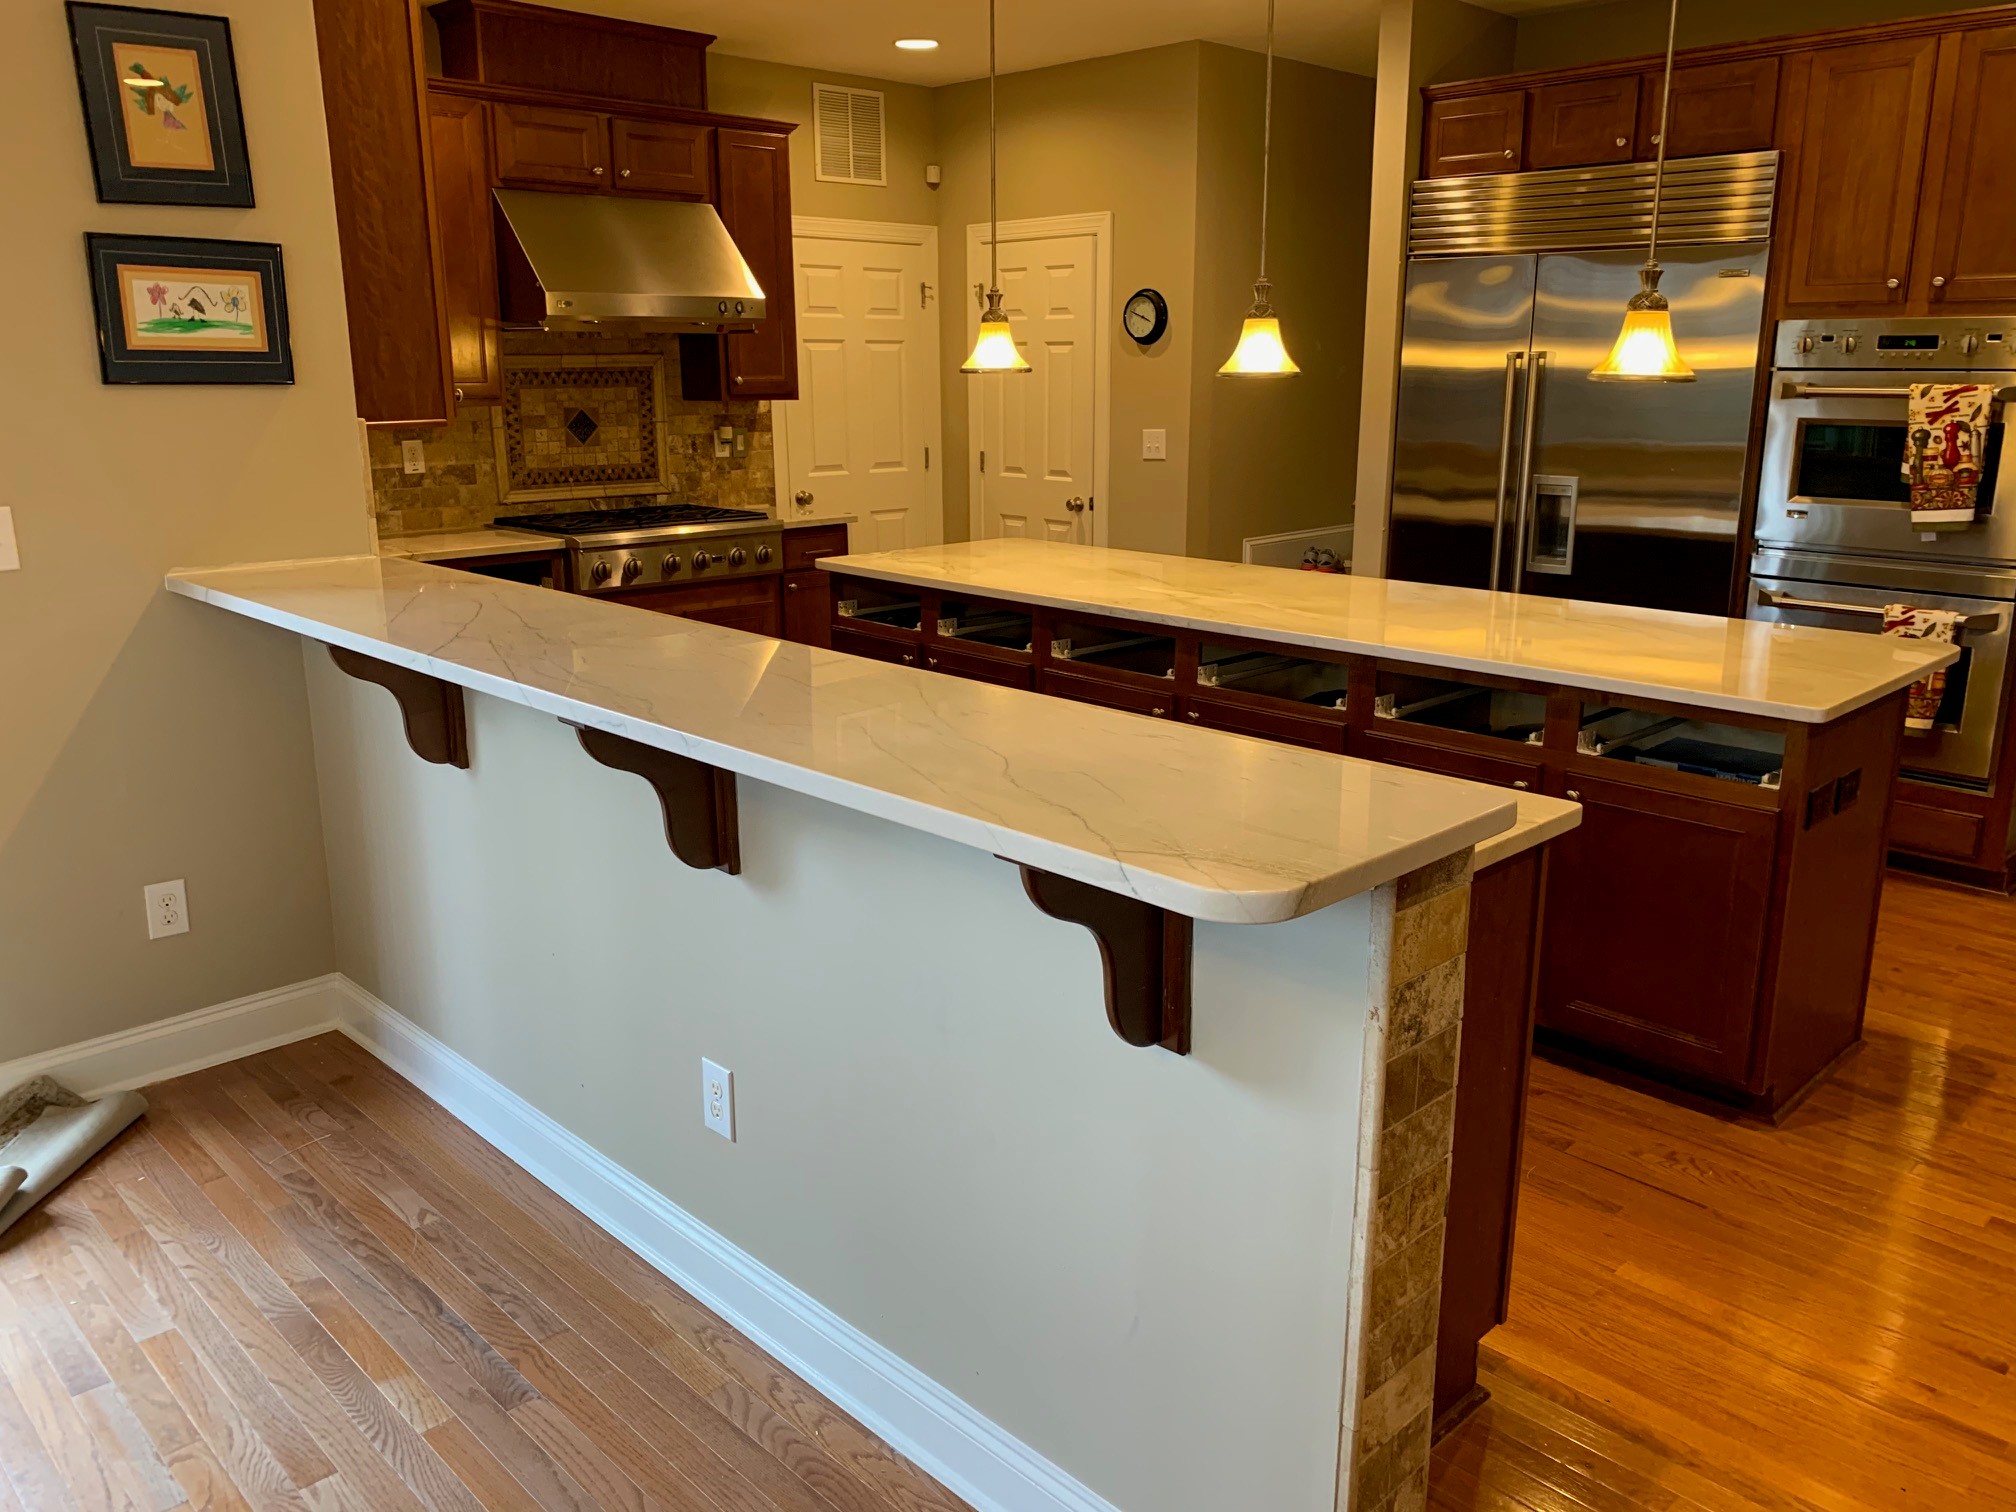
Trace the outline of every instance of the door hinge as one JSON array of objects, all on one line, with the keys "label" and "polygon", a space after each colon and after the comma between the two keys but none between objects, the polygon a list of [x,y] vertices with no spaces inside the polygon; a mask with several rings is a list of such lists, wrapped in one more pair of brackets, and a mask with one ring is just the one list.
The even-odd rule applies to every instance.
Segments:
[{"label": "door hinge", "polygon": [[928,309],[929,303],[933,290],[932,285],[927,281],[920,281],[920,309]]},{"label": "door hinge", "polygon": [[1096,512],[1096,495],[1087,495],[1087,506],[1088,512]]},{"label": "door hinge", "polygon": [[923,465],[925,471],[929,471],[931,463],[931,450],[928,445],[923,448]]},{"label": "door hinge", "polygon": [[983,449],[979,454],[979,471],[984,475],[986,471],[986,454]]}]

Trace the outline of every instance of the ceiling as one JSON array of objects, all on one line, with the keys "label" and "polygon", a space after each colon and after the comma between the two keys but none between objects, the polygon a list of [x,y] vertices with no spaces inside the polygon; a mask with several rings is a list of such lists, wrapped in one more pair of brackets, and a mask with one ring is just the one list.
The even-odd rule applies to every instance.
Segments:
[{"label": "ceiling", "polygon": [[[545,0],[569,8],[717,34],[717,52],[930,86],[985,76],[987,65],[985,0],[568,0]],[[998,35],[1003,73],[1190,40],[1208,40],[1259,50],[1265,42],[1265,0],[999,0]],[[1380,0],[1278,0],[1278,47],[1283,56],[1363,74],[1374,73]],[[1590,0],[1473,0],[1483,8],[1514,16]],[[898,37],[932,37],[942,44],[933,52],[903,52],[892,46]]]}]

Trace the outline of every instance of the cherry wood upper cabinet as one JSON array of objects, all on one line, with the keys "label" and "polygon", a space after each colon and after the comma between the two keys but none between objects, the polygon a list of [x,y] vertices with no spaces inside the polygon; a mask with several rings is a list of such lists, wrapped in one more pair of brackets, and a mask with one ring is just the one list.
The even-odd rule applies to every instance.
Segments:
[{"label": "cherry wood upper cabinet", "polygon": [[[1672,101],[1667,127],[1668,156],[1678,158],[1766,150],[1773,146],[1780,78],[1779,59],[1767,56],[1675,68]],[[1648,74],[1640,93],[1641,105],[1637,136],[1637,156],[1650,160],[1659,147],[1662,77]]]},{"label": "cherry wood upper cabinet", "polygon": [[1797,54],[1788,60],[1783,123],[1792,198],[1781,222],[1778,244],[1788,260],[1779,303],[1787,311],[1813,307],[1836,313],[1900,310],[1909,300],[1913,253],[1941,38],[1919,35]]},{"label": "cherry wood upper cabinet", "polygon": [[618,192],[711,199],[713,186],[714,129],[710,127],[680,122],[615,117],[611,122],[611,159]]},{"label": "cherry wood upper cabinet", "polygon": [[434,91],[427,101],[435,188],[435,223],[444,264],[443,311],[446,320],[451,375],[457,403],[495,403],[502,397],[496,248],[493,224],[489,122],[484,101]]},{"label": "cherry wood upper cabinet", "polygon": [[1575,167],[1632,161],[1638,128],[1640,81],[1636,74],[1545,85],[1532,90],[1523,164],[1528,169]]},{"label": "cherry wood upper cabinet", "polygon": [[605,189],[611,184],[608,117],[591,111],[512,103],[496,103],[492,109],[495,174],[500,184],[542,188]]},{"label": "cherry wood upper cabinet", "polygon": [[1926,210],[1920,232],[1921,255],[1916,296],[1931,310],[1965,305],[1990,306],[2001,312],[2016,306],[2016,140],[2012,140],[2007,110],[2016,98],[2016,26],[1966,32],[1946,39],[1940,90],[1928,156]]},{"label": "cherry wood upper cabinet", "polygon": [[710,35],[507,0],[441,0],[430,8],[439,33],[442,71],[446,76],[493,84],[696,109],[706,108],[706,49],[715,39]]},{"label": "cherry wood upper cabinet", "polygon": [[754,332],[724,337],[725,395],[730,398],[796,398],[798,392],[794,278],[789,183],[788,137],[781,133],[725,129],[717,131],[718,211],[766,297],[766,316]]},{"label": "cherry wood upper cabinet", "polygon": [[1516,171],[1525,166],[1523,155],[1527,93],[1523,88],[1430,102],[1424,127],[1424,177],[1439,177]]}]

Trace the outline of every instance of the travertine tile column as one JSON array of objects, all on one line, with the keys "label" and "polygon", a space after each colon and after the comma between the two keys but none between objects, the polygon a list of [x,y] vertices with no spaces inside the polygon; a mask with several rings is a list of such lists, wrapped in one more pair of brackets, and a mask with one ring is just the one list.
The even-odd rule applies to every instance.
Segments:
[{"label": "travertine tile column", "polygon": [[1372,964],[1374,1019],[1367,1037],[1359,1210],[1354,1227],[1353,1316],[1364,1321],[1347,1350],[1337,1505],[1341,1512],[1405,1512],[1425,1508],[1444,1236],[1453,1144],[1453,1122],[1470,898],[1471,853],[1467,851],[1419,870],[1380,891],[1375,908],[1375,937],[1384,941]]}]

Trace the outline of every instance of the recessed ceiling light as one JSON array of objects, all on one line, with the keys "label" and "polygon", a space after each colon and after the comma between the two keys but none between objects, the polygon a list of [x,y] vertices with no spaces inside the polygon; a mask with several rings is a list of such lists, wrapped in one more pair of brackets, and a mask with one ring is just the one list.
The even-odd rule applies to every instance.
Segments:
[{"label": "recessed ceiling light", "polygon": [[894,45],[899,49],[913,51],[926,51],[936,49],[939,45],[938,40],[926,38],[905,38],[896,40]]}]

